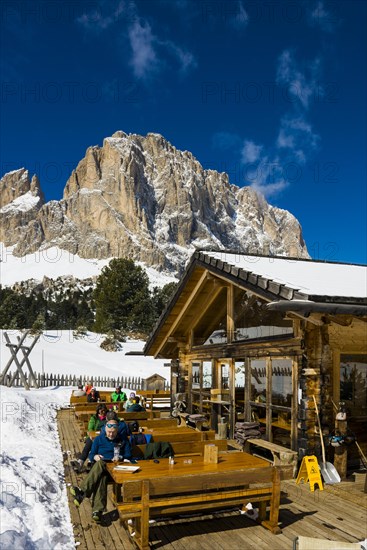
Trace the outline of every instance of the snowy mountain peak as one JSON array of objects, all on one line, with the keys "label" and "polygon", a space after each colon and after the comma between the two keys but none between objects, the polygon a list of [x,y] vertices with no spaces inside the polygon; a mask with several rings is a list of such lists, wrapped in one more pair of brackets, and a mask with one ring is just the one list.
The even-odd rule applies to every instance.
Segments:
[{"label": "snowy mountain peak", "polygon": [[289,213],[269,205],[264,198],[248,187],[240,188],[230,184],[227,174],[204,169],[191,152],[178,150],[160,134],[150,132],[145,136],[118,131],[103,141],[103,146],[90,147],[66,183],[62,200],[44,204],[38,181],[34,178],[30,183],[28,172],[23,169],[6,175],[1,181],[1,205],[6,205],[29,192],[40,199],[26,213],[31,214],[20,219],[15,208],[0,212],[0,223],[12,217],[13,237],[8,230],[2,233],[2,240],[7,245],[15,245],[15,253],[21,255],[55,246],[85,258],[128,257],[160,270],[180,273],[195,248],[228,249],[240,252],[263,253],[308,257],[299,222]]}]

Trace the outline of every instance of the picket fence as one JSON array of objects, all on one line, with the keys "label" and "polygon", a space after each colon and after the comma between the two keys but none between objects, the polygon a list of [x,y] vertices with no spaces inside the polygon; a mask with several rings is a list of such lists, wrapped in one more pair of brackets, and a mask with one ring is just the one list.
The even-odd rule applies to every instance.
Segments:
[{"label": "picket fence", "polygon": [[[144,378],[136,377],[121,377],[113,378],[107,377],[83,376],[52,374],[43,374],[34,372],[39,387],[60,386],[73,386],[77,387],[78,384],[86,385],[86,383],[90,381],[92,385],[98,388],[114,388],[118,386],[133,390],[141,390],[145,388]],[[23,382],[18,374],[13,383],[13,386],[18,387],[23,387]],[[4,385],[9,387],[12,376],[13,375],[6,375],[2,383]],[[26,379],[30,386],[33,386],[33,381],[28,372],[24,373]],[[164,390],[169,390],[169,385],[168,381],[164,381]]]}]

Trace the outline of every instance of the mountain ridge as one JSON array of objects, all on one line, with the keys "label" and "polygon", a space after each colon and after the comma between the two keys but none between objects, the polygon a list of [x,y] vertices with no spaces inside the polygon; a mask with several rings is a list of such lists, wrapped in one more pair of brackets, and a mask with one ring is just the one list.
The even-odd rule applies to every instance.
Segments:
[{"label": "mountain ridge", "polygon": [[269,205],[263,196],[250,187],[240,187],[230,184],[227,173],[204,169],[191,152],[178,150],[160,134],[150,133],[144,136],[119,131],[103,140],[103,146],[90,146],[65,184],[62,200],[45,202],[37,176],[31,177],[24,168],[5,174],[0,181],[0,240],[7,246],[14,246],[14,254],[22,256],[35,251],[57,246],[83,258],[128,257],[159,270],[179,275],[195,249],[230,249],[239,253],[271,254],[305,258],[309,257],[299,222],[288,211]]}]

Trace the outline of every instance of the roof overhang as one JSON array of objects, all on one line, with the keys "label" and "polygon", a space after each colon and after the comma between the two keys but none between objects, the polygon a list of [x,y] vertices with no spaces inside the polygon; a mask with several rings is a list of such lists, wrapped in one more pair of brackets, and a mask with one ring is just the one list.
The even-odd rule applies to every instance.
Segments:
[{"label": "roof overhang", "polygon": [[322,313],[334,315],[340,314],[358,316],[367,316],[367,305],[362,305],[339,303],[338,304],[329,302],[316,302],[308,300],[280,300],[269,303],[266,307],[271,311],[290,312],[302,313],[304,315],[308,315],[312,313]]}]

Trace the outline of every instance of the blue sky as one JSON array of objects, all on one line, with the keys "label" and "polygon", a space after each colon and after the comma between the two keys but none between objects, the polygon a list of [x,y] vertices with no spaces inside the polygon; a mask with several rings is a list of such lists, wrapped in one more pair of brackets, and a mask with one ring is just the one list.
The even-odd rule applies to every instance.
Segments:
[{"label": "blue sky", "polygon": [[366,5],[364,0],[333,1],[201,0],[126,0],[50,1],[4,0],[1,4],[1,174],[23,166],[38,174],[47,200],[60,199],[70,173],[90,145],[102,144],[103,139],[118,130],[141,134],[157,131],[179,149],[189,150],[206,167],[228,172],[232,184],[253,186],[264,194],[270,203],[289,210],[299,219],[311,256],[317,259],[366,263],[366,149]]}]

